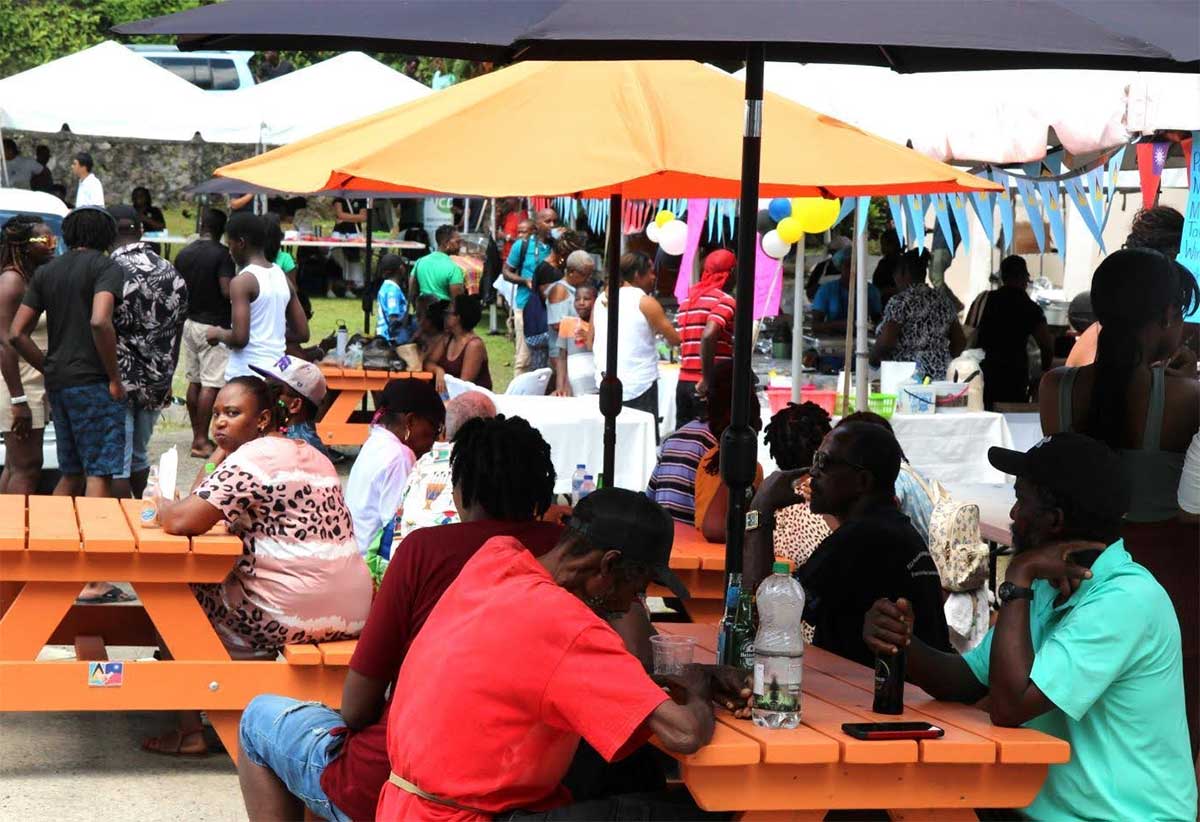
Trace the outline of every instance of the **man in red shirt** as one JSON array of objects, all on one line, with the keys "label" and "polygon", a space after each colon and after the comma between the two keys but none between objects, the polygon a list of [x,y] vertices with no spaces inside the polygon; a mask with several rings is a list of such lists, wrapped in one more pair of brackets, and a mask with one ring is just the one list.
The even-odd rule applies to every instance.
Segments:
[{"label": "man in red shirt", "polygon": [[524,419],[500,417],[467,421],[456,435],[450,463],[455,501],[462,523],[414,530],[395,550],[350,664],[343,692],[341,713],[320,705],[272,695],[256,696],[243,714],[240,731],[239,779],[250,820],[299,819],[304,806],[330,822],[372,819],[379,793],[389,774],[386,746],[387,688],[394,683],[410,646],[441,596],[470,558],[491,538],[502,536],[536,556],[553,548],[562,530],[559,525],[536,521],[551,503],[555,474],[548,445]]},{"label": "man in red shirt", "polygon": [[678,310],[677,321],[681,337],[681,364],[676,400],[676,429],[691,421],[705,418],[704,404],[707,387],[712,384],[713,370],[718,363],[732,361],[733,332],[736,301],[725,289],[732,287],[735,281],[736,257],[729,250],[719,249],[706,256],[701,280],[693,286]]},{"label": "man in red shirt", "polygon": [[713,734],[712,687],[716,679],[726,695],[749,693],[721,675],[732,669],[686,668],[678,704],[648,675],[604,617],[629,613],[639,594],[654,580],[683,596],[687,593],[667,567],[674,530],[669,514],[646,496],[624,489],[606,487],[581,500],[555,549],[537,558],[511,537],[493,537],[474,555],[439,601],[405,657],[388,720],[388,750],[391,772],[380,796],[377,820],[486,820],[515,810],[538,813],[557,809],[554,818],[606,819],[637,812],[636,818],[695,818],[698,810],[639,796],[612,797],[574,804],[562,781],[582,739],[607,761],[618,760],[655,734],[666,749],[689,754],[708,742]]}]

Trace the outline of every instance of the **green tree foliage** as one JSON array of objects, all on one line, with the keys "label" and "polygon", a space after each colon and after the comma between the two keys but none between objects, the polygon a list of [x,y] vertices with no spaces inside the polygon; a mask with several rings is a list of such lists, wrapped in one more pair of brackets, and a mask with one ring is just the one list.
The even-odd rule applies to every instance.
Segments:
[{"label": "green tree foliage", "polygon": [[[0,76],[8,76],[81,50],[113,37],[108,29],[120,23],[171,13],[206,4],[212,0],[0,0]],[[137,38],[145,42],[154,42],[155,38]]]}]

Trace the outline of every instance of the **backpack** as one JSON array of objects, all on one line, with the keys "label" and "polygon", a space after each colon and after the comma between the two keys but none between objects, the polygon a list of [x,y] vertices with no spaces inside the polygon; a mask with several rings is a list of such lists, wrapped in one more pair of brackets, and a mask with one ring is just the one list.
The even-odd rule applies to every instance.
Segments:
[{"label": "backpack", "polygon": [[990,569],[990,552],[987,544],[981,540],[979,505],[956,501],[938,480],[927,481],[914,474],[933,502],[929,525],[928,550],[938,570],[943,589],[952,592],[975,591],[988,581]]}]

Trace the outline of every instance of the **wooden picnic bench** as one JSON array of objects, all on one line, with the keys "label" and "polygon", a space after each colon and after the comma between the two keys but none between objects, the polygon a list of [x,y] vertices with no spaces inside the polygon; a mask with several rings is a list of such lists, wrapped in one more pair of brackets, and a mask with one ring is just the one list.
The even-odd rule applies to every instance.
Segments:
[{"label": "wooden picnic bench", "polygon": [[315,426],[323,443],[330,445],[362,445],[369,433],[369,422],[356,420],[355,416],[361,414],[361,406],[368,392],[381,391],[390,380],[411,378],[433,380],[433,375],[428,372],[346,369],[323,363],[319,366],[326,379],[328,391],[334,392],[334,399]]},{"label": "wooden picnic bench", "polygon": [[[105,711],[203,709],[232,757],[237,758],[238,723],[244,706],[257,694],[276,693],[339,707],[343,681],[354,642],[287,647],[280,662],[232,660],[188,585],[221,582],[242,552],[241,540],[227,533],[222,524],[207,535],[187,538],[140,526],[141,500],[0,495],[0,711]],[[84,583],[97,580],[131,582],[138,597],[137,604],[81,605],[74,602]],[[97,672],[94,665],[108,661],[107,645],[155,647],[162,643],[169,649],[172,660],[124,661],[121,674]],[[78,661],[35,661],[46,644],[75,645]]]},{"label": "wooden picnic bench", "polygon": [[[1030,803],[1043,783],[1050,765],[1068,762],[1071,750],[1066,742],[1030,729],[995,727],[986,713],[966,704],[939,702],[911,684],[905,687],[905,713],[895,717],[872,713],[873,670],[813,647],[805,648],[801,726],[795,729],[768,730],[721,711],[712,743],[695,754],[679,757],[682,779],[700,806],[709,811],[738,811],[743,819],[821,819],[832,809],[887,810],[893,819],[975,819],[975,808],[1022,808]],[[945,729],[945,737],[934,740],[860,741],[841,732],[843,722],[929,721]],[[697,661],[710,662],[715,658],[715,626],[671,623],[656,626],[664,633],[688,635],[697,639]]]},{"label": "wooden picnic bench", "polygon": [[[688,588],[691,596],[684,604],[694,622],[713,623],[720,621],[724,607],[725,577],[725,545],[707,542],[701,533],[692,525],[679,522],[674,522],[674,539],[669,566]],[[670,597],[674,595],[663,586],[651,585],[647,593],[652,596]]]}]

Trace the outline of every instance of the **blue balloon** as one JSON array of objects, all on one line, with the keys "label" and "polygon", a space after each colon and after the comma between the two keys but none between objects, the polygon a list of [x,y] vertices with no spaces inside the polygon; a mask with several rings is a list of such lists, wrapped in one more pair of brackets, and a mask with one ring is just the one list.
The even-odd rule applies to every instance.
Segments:
[{"label": "blue balloon", "polygon": [[775,219],[777,222],[787,217],[791,216],[792,208],[790,200],[786,198],[776,198],[771,200],[768,210],[771,217]]}]

